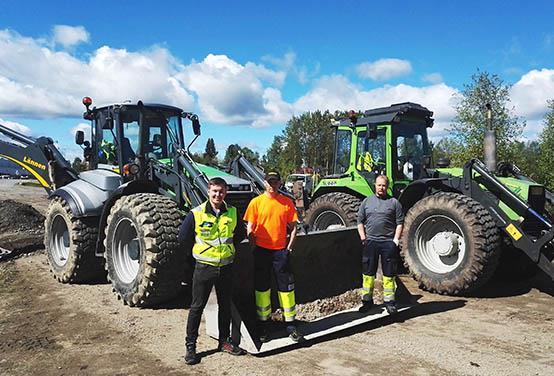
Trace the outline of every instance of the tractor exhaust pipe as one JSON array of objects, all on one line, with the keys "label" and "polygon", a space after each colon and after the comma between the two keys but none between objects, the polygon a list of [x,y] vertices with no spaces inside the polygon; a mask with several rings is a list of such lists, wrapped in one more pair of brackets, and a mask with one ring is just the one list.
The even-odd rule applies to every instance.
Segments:
[{"label": "tractor exhaust pipe", "polygon": [[484,142],[484,154],[485,164],[488,170],[494,173],[496,170],[497,163],[496,158],[496,136],[492,121],[492,108],[490,103],[486,103],[487,114],[486,112],[487,120],[487,127],[485,131]]}]

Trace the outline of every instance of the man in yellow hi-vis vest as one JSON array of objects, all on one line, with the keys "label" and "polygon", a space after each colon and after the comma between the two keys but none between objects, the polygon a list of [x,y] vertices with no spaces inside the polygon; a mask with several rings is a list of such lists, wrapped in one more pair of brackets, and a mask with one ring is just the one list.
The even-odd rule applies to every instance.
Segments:
[{"label": "man in yellow hi-vis vest", "polygon": [[241,355],[246,353],[231,340],[230,334],[232,284],[232,265],[234,258],[236,246],[245,236],[245,232],[243,223],[237,214],[236,208],[226,204],[224,201],[227,191],[226,181],[221,178],[214,178],[209,181],[208,188],[208,201],[191,210],[184,219],[179,232],[179,242],[185,245],[186,249],[192,248],[192,255],[196,261],[193,277],[192,288],[192,301],[187,321],[185,362],[190,365],[200,361],[196,353],[196,344],[202,313],[206,305],[213,286],[215,286],[218,303],[219,350],[234,355]]}]

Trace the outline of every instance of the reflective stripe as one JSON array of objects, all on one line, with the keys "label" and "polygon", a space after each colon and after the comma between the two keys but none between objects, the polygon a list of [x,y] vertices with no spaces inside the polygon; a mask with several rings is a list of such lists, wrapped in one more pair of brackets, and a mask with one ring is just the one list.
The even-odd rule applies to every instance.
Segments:
[{"label": "reflective stripe", "polygon": [[396,284],[395,277],[391,277],[383,276],[383,293],[384,301],[386,302],[390,302],[395,300],[395,296]]},{"label": "reflective stripe", "polygon": [[271,313],[271,290],[259,291],[255,290],[255,301],[257,309],[256,312],[257,316],[260,321],[267,321]]},{"label": "reflective stripe", "polygon": [[295,295],[294,291],[286,292],[278,291],[278,296],[281,306],[283,310],[283,315],[286,322],[294,321],[296,313]]},{"label": "reflective stripe", "polygon": [[271,308],[271,307],[269,304],[268,306],[262,307],[257,307],[257,311],[262,312],[262,313],[270,310]]},{"label": "reflective stripe", "polygon": [[296,306],[294,306],[290,308],[283,308],[283,311],[286,312],[292,312],[296,313]]},{"label": "reflective stripe", "polygon": [[226,258],[221,259],[219,258],[214,258],[195,253],[193,253],[193,257],[197,260],[203,262],[215,263],[221,266],[227,265],[232,263],[234,260],[234,256],[233,256]]},{"label": "reflective stripe", "polygon": [[208,245],[214,247],[215,247],[226,244],[233,244],[233,239],[232,237],[228,237],[224,238],[224,237],[212,240],[205,240],[198,236],[195,237],[195,241],[197,244],[204,245]]}]

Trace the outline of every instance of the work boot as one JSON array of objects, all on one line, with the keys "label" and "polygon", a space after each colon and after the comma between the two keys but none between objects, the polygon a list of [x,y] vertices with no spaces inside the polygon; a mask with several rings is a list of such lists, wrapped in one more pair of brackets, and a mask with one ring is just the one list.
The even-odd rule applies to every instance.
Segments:
[{"label": "work boot", "polygon": [[362,301],[362,305],[359,307],[358,312],[362,313],[366,313],[372,309],[374,305],[373,300],[368,300],[370,301]]},{"label": "work boot", "polygon": [[393,315],[397,313],[398,311],[395,301],[391,301],[389,302],[385,302],[385,308],[389,315]]},{"label": "work boot", "polygon": [[186,346],[185,363],[188,365],[193,365],[199,363],[199,359],[196,353],[196,346],[194,345],[188,345]]},{"label": "work boot", "polygon": [[229,338],[226,340],[220,341],[218,348],[219,351],[227,353],[235,356],[244,355],[246,352],[242,349],[233,343],[233,341]]},{"label": "work boot", "polygon": [[288,333],[290,339],[295,342],[299,342],[304,340],[304,337],[302,333],[298,331],[298,330],[295,325],[288,325],[287,328],[287,335]]}]

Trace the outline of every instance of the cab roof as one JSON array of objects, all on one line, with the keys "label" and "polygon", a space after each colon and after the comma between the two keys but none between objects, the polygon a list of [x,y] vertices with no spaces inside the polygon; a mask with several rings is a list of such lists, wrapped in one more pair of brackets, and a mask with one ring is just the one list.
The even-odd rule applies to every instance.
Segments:
[{"label": "cab roof", "polygon": [[357,126],[374,125],[395,124],[405,122],[424,122],[427,127],[432,127],[434,121],[433,117],[433,112],[418,104],[410,102],[404,102],[402,103],[394,104],[388,107],[383,107],[367,110],[364,112],[364,116],[357,118],[355,125],[350,118],[341,119],[337,126]]}]

